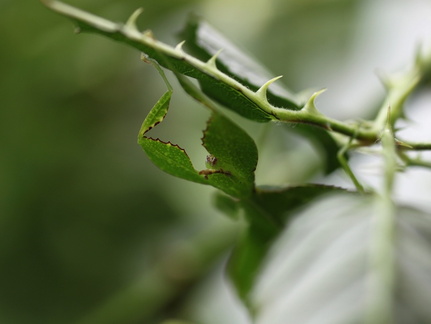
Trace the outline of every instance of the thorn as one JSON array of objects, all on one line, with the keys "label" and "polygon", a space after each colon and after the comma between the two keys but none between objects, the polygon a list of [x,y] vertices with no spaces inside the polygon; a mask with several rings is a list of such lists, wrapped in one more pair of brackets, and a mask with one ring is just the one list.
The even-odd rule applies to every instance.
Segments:
[{"label": "thorn", "polygon": [[176,45],[175,50],[176,51],[184,52],[183,48],[182,48],[186,41],[184,40],[182,41]]},{"label": "thorn", "polygon": [[224,49],[221,49],[219,50],[206,62],[207,66],[211,67],[212,68],[217,69],[217,65],[216,62],[218,57],[223,50]]},{"label": "thorn", "polygon": [[410,145],[406,143],[395,138],[395,143],[397,147],[402,148],[413,149],[413,146]]},{"label": "thorn", "polygon": [[145,37],[149,38],[153,40],[155,40],[155,38],[153,32],[150,30],[144,30],[146,31],[142,32],[143,37]]},{"label": "thorn", "polygon": [[317,108],[316,109],[315,102],[316,98],[327,90],[326,88],[315,92],[314,92],[305,105],[303,109],[304,110],[310,112],[308,113],[316,114],[320,114],[320,113]]},{"label": "thorn", "polygon": [[134,11],[127,21],[126,24],[126,26],[135,30],[139,31],[137,27],[136,22],[138,18],[142,13],[145,10],[142,8],[138,8],[138,9]]},{"label": "thorn", "polygon": [[256,95],[260,97],[262,99],[266,101],[267,101],[267,92],[270,85],[279,79],[283,77],[282,75],[280,76],[278,76],[268,81],[264,84],[257,90]]}]

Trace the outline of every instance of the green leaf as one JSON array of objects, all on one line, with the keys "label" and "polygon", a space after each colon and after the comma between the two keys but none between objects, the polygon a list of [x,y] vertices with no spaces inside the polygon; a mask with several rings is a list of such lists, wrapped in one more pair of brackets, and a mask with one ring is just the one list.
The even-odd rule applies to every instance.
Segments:
[{"label": "green leaf", "polygon": [[[273,74],[267,71],[264,67],[248,54],[240,49],[210,25],[195,15],[191,15],[184,29],[179,35],[181,39],[186,41],[184,45],[188,52],[203,61],[208,61],[217,54],[217,66],[220,70],[254,91],[256,91],[269,80],[275,77]],[[290,91],[278,84],[273,84],[267,93],[268,101],[275,106],[295,110],[301,109],[302,105],[295,96]],[[208,92],[213,89],[202,83],[204,91]],[[218,101],[224,98],[218,95]]]},{"label": "green leaf", "polygon": [[250,304],[255,313],[255,324],[312,323],[329,323],[333,324],[360,323],[378,324],[383,323],[431,323],[431,311],[429,304],[431,297],[431,216],[410,208],[400,207],[393,210],[392,223],[381,224],[386,221],[379,197],[337,193],[307,206],[307,208],[296,213],[294,219],[273,244],[259,272],[255,286],[249,296]]},{"label": "green leaf", "polygon": [[219,192],[218,192],[214,195],[213,202],[214,206],[220,211],[232,219],[236,220],[239,218],[240,206],[236,200],[230,197]]},{"label": "green leaf", "polygon": [[233,196],[241,198],[250,196],[254,190],[254,172],[256,168],[258,157],[257,149],[254,142],[248,134],[231,121],[218,113],[214,113],[209,121],[202,140],[203,145],[210,154],[211,165],[206,171],[209,182],[214,186]]},{"label": "green leaf", "polygon": [[315,184],[309,184],[301,186],[283,188],[275,187],[259,187],[253,197],[254,202],[263,210],[272,215],[272,217],[276,218],[279,224],[283,224],[283,226],[289,221],[293,211],[302,206],[304,206],[310,203],[318,197],[327,194],[337,192],[345,192],[346,190],[338,187]]},{"label": "green leaf", "polygon": [[195,170],[186,152],[180,146],[167,142],[163,142],[158,139],[148,138],[143,138],[140,143],[140,144],[152,162],[162,170],[174,176],[191,181],[204,184],[207,182],[199,175],[199,171]]},{"label": "green leaf", "polygon": [[205,183],[205,181],[194,168],[186,152],[177,145],[149,137],[145,136],[148,131],[161,122],[162,122],[168,112],[172,91],[167,91],[159,100],[152,109],[145,119],[139,132],[138,139],[138,143],[144,150],[152,162],[162,170],[170,174],[183,179],[199,183]]},{"label": "green leaf", "polygon": [[172,91],[167,91],[158,101],[148,114],[145,119],[143,123],[139,132],[138,139],[138,143],[142,139],[147,132],[155,126],[163,121],[168,111],[170,102],[172,95]]},{"label": "green leaf", "polygon": [[240,202],[241,207],[243,208],[248,225],[248,227],[240,239],[231,257],[228,270],[238,294],[246,304],[249,304],[249,294],[254,285],[258,272],[272,242],[276,238],[297,209],[306,205],[318,197],[333,192],[344,192],[345,190],[340,188],[320,185],[307,185],[305,186],[281,188],[273,187],[259,187],[250,200]]}]

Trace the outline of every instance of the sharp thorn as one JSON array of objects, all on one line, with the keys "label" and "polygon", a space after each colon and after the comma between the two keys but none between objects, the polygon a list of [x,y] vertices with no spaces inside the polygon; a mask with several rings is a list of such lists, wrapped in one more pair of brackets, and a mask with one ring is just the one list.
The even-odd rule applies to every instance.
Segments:
[{"label": "sharp thorn", "polygon": [[184,40],[182,41],[176,45],[175,50],[178,51],[183,52],[183,48],[182,48],[184,44],[186,41]]},{"label": "sharp thorn", "polygon": [[267,100],[267,92],[270,85],[279,79],[283,77],[284,76],[278,76],[268,81],[259,88],[256,93],[258,96],[265,100]]},{"label": "sharp thorn", "polygon": [[135,30],[138,30],[136,23],[138,18],[142,13],[145,10],[142,8],[138,8],[138,9],[133,12],[133,13],[129,18],[126,23],[126,26]]},{"label": "sharp thorn", "polygon": [[211,67],[217,69],[217,65],[216,62],[218,57],[223,50],[224,49],[221,49],[219,50],[208,60],[206,64]]}]

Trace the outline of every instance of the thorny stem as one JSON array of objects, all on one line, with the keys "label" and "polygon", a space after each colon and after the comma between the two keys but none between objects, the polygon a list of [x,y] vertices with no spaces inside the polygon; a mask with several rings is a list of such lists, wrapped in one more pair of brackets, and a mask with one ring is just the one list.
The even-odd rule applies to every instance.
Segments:
[{"label": "thorny stem", "polygon": [[[388,106],[391,106],[390,124],[393,128],[394,123],[403,115],[403,104],[407,98],[419,84],[424,74],[431,67],[431,56],[427,57],[418,55],[413,69],[400,77],[383,80],[389,92],[387,97],[373,123],[348,123],[335,120],[321,114],[316,109],[312,110],[303,109],[295,110],[280,108],[271,105],[261,93],[253,91],[244,85],[219,70],[215,63],[215,59],[203,62],[186,53],[178,46],[174,48],[155,39],[150,32],[140,32],[136,27],[135,21],[139,13],[134,14],[126,24],[118,24],[83,11],[55,0],[40,0],[47,6],[55,11],[87,26],[91,29],[100,33],[125,42],[137,48],[150,48],[169,57],[187,62],[191,66],[224,83],[242,94],[264,111],[272,116],[273,120],[289,123],[301,123],[323,128],[329,131],[339,133],[351,138],[355,138],[356,144],[363,145],[370,145],[379,140],[387,118],[386,113]],[[411,145],[412,149],[424,150],[431,149],[431,144],[423,144],[419,145]],[[266,90],[268,86],[278,78],[274,78],[262,87]]]}]

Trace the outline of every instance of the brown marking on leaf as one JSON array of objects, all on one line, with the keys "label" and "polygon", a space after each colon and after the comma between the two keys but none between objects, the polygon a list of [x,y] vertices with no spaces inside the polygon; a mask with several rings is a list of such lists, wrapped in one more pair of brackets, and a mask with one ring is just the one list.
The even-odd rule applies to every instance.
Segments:
[{"label": "brown marking on leaf", "polygon": [[169,141],[164,141],[159,138],[145,137],[144,138],[146,139],[157,142],[170,146],[176,147],[180,150],[189,158],[189,157],[186,151],[181,147],[180,146]]},{"label": "brown marking on leaf", "polygon": [[204,175],[204,178],[207,179],[208,179],[208,176],[214,174],[224,174],[228,176],[230,176],[232,175],[231,172],[227,171],[225,171],[222,169],[217,170],[209,169],[204,169],[206,170],[201,170],[199,173],[199,175]]},{"label": "brown marking on leaf", "polygon": [[142,134],[144,138],[146,137],[145,134],[155,127],[163,121],[164,117],[163,118],[161,121],[157,121],[154,125],[151,126]]},{"label": "brown marking on leaf", "polygon": [[214,115],[211,115],[209,119],[208,119],[206,123],[206,127],[203,131],[203,135],[201,139],[202,144],[205,148],[206,147],[205,145],[205,141],[206,135],[210,126],[210,125],[212,122],[214,118]]}]

